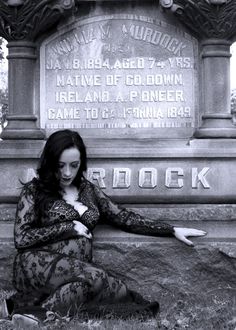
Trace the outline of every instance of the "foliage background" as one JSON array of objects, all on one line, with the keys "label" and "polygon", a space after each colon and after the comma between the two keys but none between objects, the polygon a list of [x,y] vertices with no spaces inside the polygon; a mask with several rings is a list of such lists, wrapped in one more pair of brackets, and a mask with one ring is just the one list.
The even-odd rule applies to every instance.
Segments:
[{"label": "foliage background", "polygon": [[7,54],[6,47],[6,41],[2,38],[0,38],[0,134],[2,129],[2,128],[6,122],[6,116],[8,109],[8,63],[6,58]]}]

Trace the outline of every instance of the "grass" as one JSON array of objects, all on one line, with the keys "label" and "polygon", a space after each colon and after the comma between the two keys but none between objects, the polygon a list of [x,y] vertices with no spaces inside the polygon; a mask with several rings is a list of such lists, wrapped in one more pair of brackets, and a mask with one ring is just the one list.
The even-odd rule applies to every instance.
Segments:
[{"label": "grass", "polygon": [[[87,322],[83,322],[76,320],[71,321],[67,324],[63,324],[57,323],[53,325],[52,324],[38,328],[36,329],[49,330],[105,330],[147,330],[158,329],[156,321],[145,322],[145,324],[139,323],[135,320],[126,321],[118,320],[90,320]],[[9,322],[4,324],[0,325],[1,330],[26,330],[21,328],[14,328]]]},{"label": "grass", "polygon": [[[221,299],[215,295],[213,303],[211,297],[207,296],[198,301],[198,300],[195,296],[172,302],[169,306],[168,310],[162,310],[158,316],[158,319],[151,319],[146,321],[142,321],[135,319],[124,320],[118,319],[90,319],[86,321],[76,318],[67,322],[66,320],[48,324],[40,328],[44,330],[110,330],[186,330],[236,330],[236,297],[227,301]],[[0,330],[16,330],[10,322],[4,322],[0,324]],[[1,290],[0,291],[0,300],[8,297],[11,293]]]}]

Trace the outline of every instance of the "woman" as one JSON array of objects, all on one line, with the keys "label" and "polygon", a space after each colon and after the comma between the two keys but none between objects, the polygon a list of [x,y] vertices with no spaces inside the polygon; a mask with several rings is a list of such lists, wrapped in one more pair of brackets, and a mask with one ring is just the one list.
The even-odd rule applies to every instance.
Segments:
[{"label": "woman", "polygon": [[16,250],[18,250],[14,263],[13,283],[17,293],[6,301],[5,307],[10,314],[31,312],[35,311],[34,315],[45,317],[47,310],[62,315],[74,315],[83,311],[91,312],[94,306],[103,306],[102,312],[111,311],[116,315],[119,310],[126,311],[129,315],[136,311],[157,313],[159,303],[150,303],[134,292],[129,290],[124,283],[108,274],[92,263],[92,231],[101,220],[130,232],[149,235],[172,235],[189,245],[194,245],[186,236],[201,236],[207,234],[200,230],[174,227],[166,223],[145,218],[129,210],[120,208],[109,199],[99,188],[88,181],[84,176],[87,166],[86,150],[82,139],[78,133],[70,130],[63,130],[54,133],[48,138],[42,154],[37,172],[39,176],[23,186],[17,208],[14,233]]}]

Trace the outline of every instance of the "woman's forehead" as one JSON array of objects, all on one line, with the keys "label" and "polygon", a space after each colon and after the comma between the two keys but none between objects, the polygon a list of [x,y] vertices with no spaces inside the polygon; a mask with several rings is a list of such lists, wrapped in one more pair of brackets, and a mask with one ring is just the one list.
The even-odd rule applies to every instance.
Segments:
[{"label": "woman's forehead", "polygon": [[75,147],[70,147],[72,148],[65,149],[61,154],[59,160],[61,162],[68,162],[79,161],[80,159],[80,154],[79,150]]}]

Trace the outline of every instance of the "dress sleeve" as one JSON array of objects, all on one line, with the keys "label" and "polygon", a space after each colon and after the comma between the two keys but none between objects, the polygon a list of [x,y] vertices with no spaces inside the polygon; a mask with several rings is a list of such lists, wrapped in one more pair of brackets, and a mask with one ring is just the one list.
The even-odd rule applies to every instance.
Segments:
[{"label": "dress sleeve", "polygon": [[37,217],[35,211],[34,203],[35,189],[32,184],[26,184],[22,190],[19,201],[17,207],[16,213],[16,217],[14,229],[14,235],[15,247],[18,249],[23,249],[27,248],[40,246],[67,238],[76,237],[77,235],[72,221],[61,221],[48,226],[40,227],[38,224]]},{"label": "dress sleeve", "polygon": [[107,223],[117,226],[126,231],[134,233],[146,235],[161,236],[169,236],[173,235],[174,231],[174,227],[162,221],[147,218],[137,213],[125,208],[121,208],[114,203],[100,188],[94,186],[94,189],[100,213],[102,219]]}]

